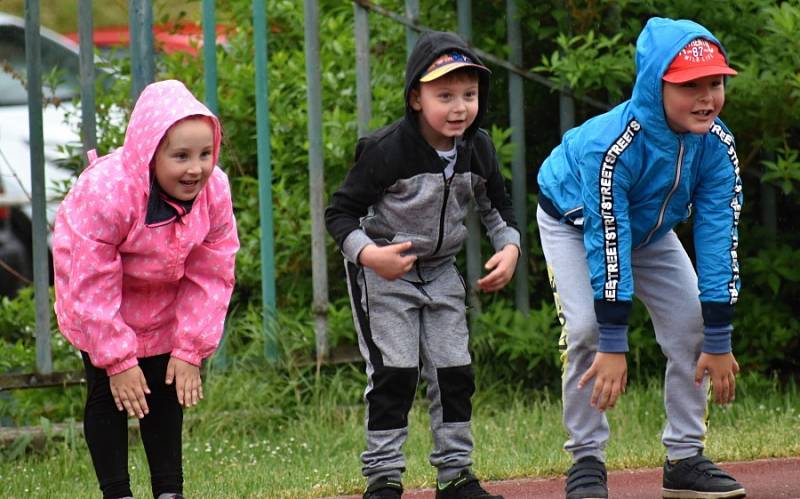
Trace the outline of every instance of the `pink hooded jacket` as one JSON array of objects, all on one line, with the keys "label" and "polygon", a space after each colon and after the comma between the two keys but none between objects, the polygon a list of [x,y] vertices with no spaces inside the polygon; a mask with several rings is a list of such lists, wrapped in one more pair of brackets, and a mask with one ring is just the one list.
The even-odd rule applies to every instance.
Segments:
[{"label": "pink hooded jacket", "polygon": [[148,357],[166,353],[197,366],[217,348],[223,329],[223,324],[233,287],[235,255],[239,246],[228,178],[220,168],[215,167],[205,186],[193,202],[190,212],[170,223],[144,225],[151,188],[150,164],[161,139],[175,122],[192,115],[210,116],[214,130],[214,165],[219,157],[221,131],[218,119],[177,80],[152,83],[143,90],[131,115],[123,147],[99,159],[90,152],[90,164],[80,176],[58,209],[53,236],[56,299],[55,310],[61,332],[75,347],[88,353],[93,364],[113,375],[137,365],[137,357]]}]

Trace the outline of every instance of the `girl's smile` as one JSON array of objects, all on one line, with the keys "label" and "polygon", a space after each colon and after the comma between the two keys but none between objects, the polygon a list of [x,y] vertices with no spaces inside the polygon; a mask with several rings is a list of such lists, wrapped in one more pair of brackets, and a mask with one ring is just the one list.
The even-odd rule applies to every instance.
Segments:
[{"label": "girl's smile", "polygon": [[194,199],[204,186],[214,167],[213,162],[214,133],[212,125],[208,120],[201,118],[188,118],[177,123],[168,131],[156,152],[154,159],[154,174],[159,185],[164,192],[174,198],[184,201],[188,201]]}]

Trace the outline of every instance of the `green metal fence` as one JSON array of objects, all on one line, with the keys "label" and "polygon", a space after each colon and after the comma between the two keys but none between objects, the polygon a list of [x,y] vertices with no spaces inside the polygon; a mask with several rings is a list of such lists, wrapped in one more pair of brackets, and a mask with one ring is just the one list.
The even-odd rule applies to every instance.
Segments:
[{"label": "green metal fence", "polygon": [[[49,332],[50,324],[49,278],[43,161],[41,73],[39,22],[40,4],[38,0],[25,0],[26,48],[33,198],[33,249],[36,316],[37,373],[20,386],[42,385],[44,379],[53,379]],[[322,126],[319,21],[319,0],[304,0],[305,43],[308,121],[313,290],[313,300],[317,361],[323,362],[329,354],[327,336],[328,286],[326,244],[323,213],[325,188]],[[262,242],[262,304],[266,359],[273,363],[278,357],[275,323],[276,303],[268,85],[267,18],[266,0],[253,0],[254,43],[259,196]],[[509,71],[510,125],[514,150],[512,162],[512,198],[520,227],[527,227],[527,206],[524,124],[523,84],[530,82],[561,91],[561,113],[562,133],[574,124],[574,105],[567,89],[559,89],[549,80],[522,68],[522,43],[517,0],[506,0],[506,15],[510,60],[504,60],[475,47],[475,52],[487,62]],[[353,0],[358,131],[359,137],[367,133],[371,116],[369,18],[371,14],[381,15],[406,26],[407,55],[411,52],[419,32],[431,29],[419,22],[419,0],[405,0],[405,16],[394,13],[367,0]],[[134,100],[145,86],[154,80],[153,25],[152,1],[148,0],[129,0],[129,19],[132,90]],[[85,151],[96,147],[94,66],[91,0],[79,0],[79,17],[82,136]],[[214,113],[218,111],[217,85],[215,0],[202,0],[205,102]],[[482,271],[477,217],[473,211],[466,220],[470,235],[466,245],[467,276],[471,286],[469,298],[473,313],[479,313],[480,305],[474,285]],[[515,277],[515,305],[521,312],[528,312],[529,303],[526,230],[522,230],[523,251]],[[457,0],[458,32],[469,42],[472,36],[472,0]],[[592,107],[607,109],[607,104],[587,98],[580,98]]]}]

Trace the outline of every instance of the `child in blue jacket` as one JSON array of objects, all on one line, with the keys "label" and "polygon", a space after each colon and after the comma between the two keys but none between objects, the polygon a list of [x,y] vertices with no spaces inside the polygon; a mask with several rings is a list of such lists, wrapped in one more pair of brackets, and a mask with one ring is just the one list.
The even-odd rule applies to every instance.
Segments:
[{"label": "child in blue jacket", "polygon": [[[608,497],[604,449],[610,433],[604,410],[612,408],[627,385],[627,322],[634,294],[644,302],[652,319],[657,340],[666,357],[665,390],[666,425],[661,439],[667,450],[663,481],[663,497],[731,498],[745,496],[744,488],[703,455],[709,378],[717,404],[727,404],[735,399],[735,377],[739,369],[731,348],[732,318],[739,291],[738,240],[737,226],[742,204],[742,188],[733,136],[718,116],[724,104],[726,76],[737,74],[728,65],[721,43],[706,29],[693,21],[651,18],[641,33],[636,46],[637,75],[631,99],[569,131],[543,164],[538,175],[540,194],[537,216],[542,245],[563,327],[560,341],[564,363],[563,390],[564,422],[570,436],[564,447],[574,458],[566,483],[567,499]],[[697,273],[672,228],[693,214]]]}]

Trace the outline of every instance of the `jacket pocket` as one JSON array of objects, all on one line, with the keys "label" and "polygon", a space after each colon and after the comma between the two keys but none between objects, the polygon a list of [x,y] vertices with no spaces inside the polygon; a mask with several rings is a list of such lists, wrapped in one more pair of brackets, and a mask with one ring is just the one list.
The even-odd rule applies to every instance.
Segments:
[{"label": "jacket pocket", "polygon": [[467,284],[462,274],[456,265],[454,264],[453,266],[460,282],[464,290],[465,298],[469,293]]},{"label": "jacket pocket", "polygon": [[434,248],[434,242],[432,238],[426,236],[401,232],[396,232],[390,244],[397,244],[409,241],[413,244],[411,248],[406,254],[421,256],[426,256],[431,254]]}]

